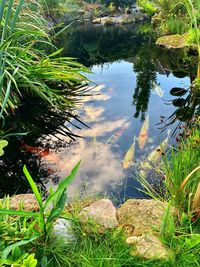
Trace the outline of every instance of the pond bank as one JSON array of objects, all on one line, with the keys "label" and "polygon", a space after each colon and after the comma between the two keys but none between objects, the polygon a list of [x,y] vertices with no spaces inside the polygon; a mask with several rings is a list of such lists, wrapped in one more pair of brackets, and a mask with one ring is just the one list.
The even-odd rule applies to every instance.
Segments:
[{"label": "pond bank", "polygon": [[[134,255],[141,256],[147,259],[156,258],[162,259],[163,258],[167,258],[167,250],[160,240],[159,233],[167,204],[163,202],[148,199],[130,199],[123,204],[117,209],[113,205],[111,200],[107,199],[101,199],[96,201],[88,200],[88,204],[85,203],[79,204],[80,212],[77,217],[81,224],[82,230],[86,233],[90,235],[97,233],[102,234],[110,230],[117,228],[125,231],[126,239],[126,243],[133,246],[136,245],[136,249],[131,249],[131,254]],[[24,194],[15,196],[10,199],[10,209],[20,210],[23,209],[27,211],[39,211],[39,207],[36,199],[33,194]],[[62,226],[59,218],[55,223],[54,228],[55,234],[67,238],[72,238],[72,234],[73,226],[69,227],[69,223],[63,229],[63,223]],[[68,212],[70,207],[73,207],[73,203],[65,207]],[[72,209],[69,213],[77,213],[77,210]],[[75,235],[74,238],[78,238]],[[69,240],[65,241],[69,243]],[[75,208],[76,202],[74,206]]]}]

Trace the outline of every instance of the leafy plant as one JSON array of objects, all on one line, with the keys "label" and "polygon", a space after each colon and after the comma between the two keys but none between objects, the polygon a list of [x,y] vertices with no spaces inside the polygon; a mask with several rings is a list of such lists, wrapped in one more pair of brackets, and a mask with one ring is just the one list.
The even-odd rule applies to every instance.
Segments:
[{"label": "leafy plant", "polygon": [[[0,85],[0,105],[1,107],[0,118],[19,106],[23,100],[24,96],[36,95],[41,98],[49,105],[56,107],[68,107],[74,106],[71,100],[72,96],[71,92],[79,90],[77,86],[88,81],[81,73],[88,70],[70,58],[61,56],[62,49],[57,50],[52,43],[46,31],[46,25],[43,18],[35,12],[30,9],[28,4],[24,4],[24,0],[20,0],[17,4],[10,0],[8,1],[2,1],[0,5],[1,14],[0,15],[0,22],[3,26],[1,33],[0,50],[0,72],[1,76]],[[50,51],[47,56],[47,50]]]},{"label": "leafy plant", "polygon": [[35,259],[35,254],[33,253],[29,254],[25,252],[18,247],[16,247],[12,250],[11,255],[10,255],[5,259],[0,260],[1,267],[2,266],[6,266],[21,267],[36,267],[37,265],[37,259]]},{"label": "leafy plant", "polygon": [[144,12],[151,16],[156,12],[157,8],[155,4],[154,3],[147,0],[138,0],[137,2],[140,7],[144,10]]},{"label": "leafy plant", "polygon": [[[38,219],[41,232],[42,235],[43,233],[47,239],[48,237],[49,232],[50,233],[52,225],[52,221],[57,217],[59,217],[65,205],[67,197],[66,191],[66,187],[71,183],[79,168],[80,162],[74,167],[74,168],[69,176],[63,179],[59,184],[56,191],[50,190],[50,193],[44,204],[42,200],[42,196],[37,187],[26,167],[25,165],[23,169],[23,170],[26,177],[34,193],[38,203],[39,207],[39,214]],[[49,205],[53,203],[53,207],[50,212],[48,216],[45,215],[46,210],[49,206]]]},{"label": "leafy plant", "polygon": [[0,140],[0,157],[4,154],[4,150],[3,149],[8,145],[8,141],[4,140]]},{"label": "leafy plant", "polygon": [[[0,205],[0,226],[2,223],[3,227],[0,231],[0,235],[5,235],[5,231],[9,231],[7,232],[10,233],[11,229],[9,223],[10,216],[19,216],[16,218],[24,218],[27,223],[26,218],[34,218],[31,224],[29,222],[28,229],[28,235],[24,236],[20,231],[19,235],[19,239],[14,240],[11,234],[11,244],[8,244],[6,240],[2,245],[3,249],[2,255],[2,259],[6,260],[11,251],[17,247],[26,245],[39,237],[44,238],[44,241],[47,242],[52,228],[54,219],[60,216],[64,208],[66,201],[67,196],[66,193],[66,188],[73,179],[77,172],[80,164],[80,161],[74,168],[69,176],[63,179],[58,186],[56,191],[50,190],[50,193],[44,204],[42,200],[42,196],[37,187],[25,165],[24,168],[24,172],[29,183],[34,193],[39,206],[39,212],[31,212],[20,210],[18,211],[9,209],[9,199],[5,198],[3,206]],[[29,257],[25,263],[28,264],[29,260],[34,261],[33,257]],[[47,210],[52,203],[53,207],[48,211]],[[38,231],[33,227],[38,224]],[[10,236],[9,233],[7,236]]]}]

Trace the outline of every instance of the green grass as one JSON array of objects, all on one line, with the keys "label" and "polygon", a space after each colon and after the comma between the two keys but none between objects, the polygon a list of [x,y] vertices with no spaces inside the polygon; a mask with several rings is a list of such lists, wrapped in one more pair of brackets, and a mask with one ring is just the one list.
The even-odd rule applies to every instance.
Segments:
[{"label": "green grass", "polygon": [[[179,147],[175,150],[172,149],[168,155],[163,161],[163,170],[165,174],[165,179],[164,183],[167,191],[167,198],[171,199],[174,205],[184,212],[192,212],[192,205],[194,198],[195,194],[197,190],[200,179],[200,172],[198,168],[184,184],[184,179],[194,170],[200,166],[200,133],[199,129],[191,130],[189,129],[183,132],[183,137],[180,137]],[[188,133],[191,132],[191,134]]]}]

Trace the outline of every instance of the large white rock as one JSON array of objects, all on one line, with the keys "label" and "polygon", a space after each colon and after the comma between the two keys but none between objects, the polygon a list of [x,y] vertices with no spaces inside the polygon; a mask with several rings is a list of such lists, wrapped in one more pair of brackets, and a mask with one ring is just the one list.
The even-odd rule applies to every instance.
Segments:
[{"label": "large white rock", "polygon": [[92,232],[98,231],[99,233],[103,233],[105,230],[115,228],[118,226],[118,223],[116,215],[116,209],[113,204],[109,199],[103,199],[96,201],[92,204],[91,205],[86,207],[80,212],[79,216],[81,224],[84,230],[89,233]]},{"label": "large white rock", "polygon": [[57,219],[53,226],[52,237],[53,238],[60,239],[60,238],[66,243],[68,243],[73,241],[77,238],[76,237],[73,230],[73,225],[71,221],[66,219],[60,218],[58,219]]},{"label": "large white rock", "polygon": [[128,245],[135,245],[135,250],[134,248],[131,252],[131,255],[136,256],[134,255],[140,256],[147,259],[157,258],[158,259],[163,259],[167,258],[168,254],[168,251],[159,239],[152,235],[143,235],[139,237],[133,236],[129,237],[126,241]]}]

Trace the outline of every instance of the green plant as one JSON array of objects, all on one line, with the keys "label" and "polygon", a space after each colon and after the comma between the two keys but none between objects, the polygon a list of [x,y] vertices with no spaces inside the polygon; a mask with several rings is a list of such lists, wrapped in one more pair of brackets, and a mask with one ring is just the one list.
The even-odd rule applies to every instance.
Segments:
[{"label": "green plant", "polygon": [[196,203],[197,195],[199,190],[198,187],[200,174],[199,170],[200,146],[199,142],[200,138],[200,134],[198,129],[192,131],[192,135],[186,140],[180,140],[180,147],[176,150],[171,150],[169,155],[164,158],[163,165],[163,169],[165,174],[165,178],[164,183],[166,187],[168,196],[172,200],[174,205],[186,213],[195,211],[194,206],[195,201]]},{"label": "green plant", "polygon": [[[38,189],[36,185],[26,167],[25,165],[23,169],[23,170],[37,200],[39,207],[39,215],[38,219],[41,232],[42,235],[43,233],[47,239],[48,235],[51,231],[52,223],[55,218],[60,216],[65,205],[67,197],[66,191],[66,187],[71,183],[78,170],[80,163],[80,161],[74,168],[69,176],[63,179],[59,184],[56,191],[55,192],[51,189],[48,197],[45,202],[46,203],[43,203],[42,198],[42,196],[38,190]],[[49,206],[49,205],[53,203],[53,207],[50,212],[48,216],[45,215],[46,210]]]},{"label": "green plant", "polygon": [[[0,104],[1,108],[0,117],[1,117],[18,107],[23,100],[24,96],[36,95],[41,98],[49,105],[59,108],[73,106],[71,100],[73,97],[73,90],[78,92],[77,86],[87,81],[87,80],[81,73],[87,70],[82,65],[75,62],[74,59],[60,56],[62,49],[57,50],[52,43],[47,33],[44,18],[31,10],[28,4],[24,4],[24,0],[20,0],[18,4],[13,3],[13,0],[2,1],[0,5],[1,14],[0,18],[0,22],[3,26],[1,33],[1,37],[0,46],[1,50],[0,55],[0,72],[1,76],[0,87]],[[47,54],[47,50],[52,52]],[[62,85],[60,89],[58,83]]]},{"label": "green plant", "polygon": [[[5,227],[3,231],[2,235],[6,234],[5,233],[5,228],[10,234],[10,228],[9,230],[10,225],[8,223],[10,216],[18,216],[18,218],[34,218],[32,223],[28,227],[27,231],[32,233],[25,236],[21,234],[21,230],[18,236],[21,236],[20,241],[16,240],[17,242],[12,243],[14,241],[11,236],[11,244],[6,244],[5,241],[2,245],[4,248],[2,254],[2,259],[7,259],[7,257],[10,253],[15,247],[23,246],[33,241],[39,237],[44,238],[44,243],[48,242],[49,236],[51,234],[51,230],[53,225],[53,221],[60,216],[64,208],[66,201],[67,196],[66,193],[66,188],[73,179],[77,172],[80,164],[80,161],[74,168],[69,176],[63,179],[58,186],[56,191],[50,190],[50,193],[44,204],[42,200],[42,196],[32,178],[25,165],[24,168],[24,172],[29,183],[37,200],[39,207],[39,212],[29,212],[21,210],[18,211],[9,209],[9,200],[5,198],[4,207],[0,207],[0,214],[1,218],[0,223],[2,222]],[[53,204],[53,206],[49,212],[46,211],[50,204]],[[38,223],[38,231],[33,227]],[[9,234],[6,236],[10,236]],[[0,233],[1,236],[1,230]]]},{"label": "green plant", "polygon": [[157,8],[155,4],[154,3],[147,0],[138,0],[137,2],[140,7],[144,10],[144,12],[151,16],[157,11]]},{"label": "green plant", "polygon": [[194,42],[197,47],[198,53],[198,66],[197,75],[197,79],[200,79],[200,40],[199,23],[198,23],[200,8],[200,0],[197,0],[195,4],[190,0],[184,0],[184,3],[190,18],[190,26],[192,30],[193,28]]},{"label": "green plant", "polygon": [[0,157],[4,154],[4,150],[3,150],[8,144],[9,143],[5,140],[0,140]]},{"label": "green plant", "polygon": [[186,21],[185,20],[187,19],[180,17],[182,16],[170,15],[172,16],[168,16],[165,20],[162,21],[161,26],[162,29],[165,33],[170,34],[182,34],[186,33],[188,29],[188,25]]},{"label": "green plant", "polygon": [[30,254],[26,253],[18,247],[16,247],[12,250],[11,254],[7,257],[7,259],[0,260],[0,265],[2,266],[6,266],[21,267],[36,267],[37,265],[37,259],[35,259],[35,254],[33,253]]}]

